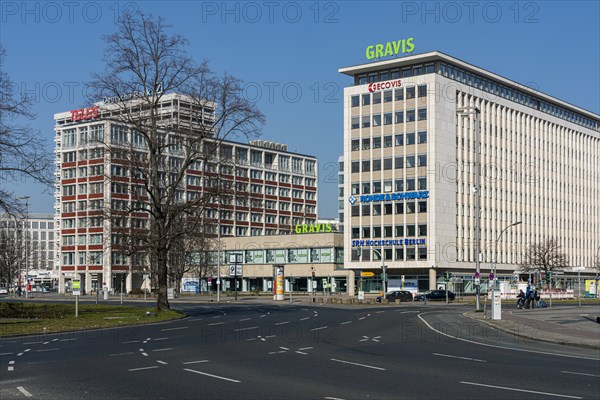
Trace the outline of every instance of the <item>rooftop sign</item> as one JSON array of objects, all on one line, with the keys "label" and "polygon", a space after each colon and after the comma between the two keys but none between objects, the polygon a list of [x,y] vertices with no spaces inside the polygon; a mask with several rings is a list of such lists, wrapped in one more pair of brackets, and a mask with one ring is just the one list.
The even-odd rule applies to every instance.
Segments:
[{"label": "rooftop sign", "polygon": [[376,58],[379,58],[397,55],[403,53],[408,53],[413,52],[415,47],[413,43],[414,38],[410,37],[412,38],[403,39],[382,44],[369,45],[366,49],[366,58],[369,60]]}]

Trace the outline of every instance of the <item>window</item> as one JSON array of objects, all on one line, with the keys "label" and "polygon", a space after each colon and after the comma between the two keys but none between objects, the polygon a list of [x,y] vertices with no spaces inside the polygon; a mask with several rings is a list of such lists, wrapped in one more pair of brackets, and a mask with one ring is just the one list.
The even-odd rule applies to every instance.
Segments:
[{"label": "window", "polygon": [[418,227],[418,235],[421,236],[427,236],[427,225],[425,224],[419,224]]},{"label": "window", "polygon": [[403,146],[404,144],[404,135],[402,134],[396,134],[395,137],[395,146]]},{"label": "window", "polygon": [[373,160],[372,169],[374,171],[380,171],[381,169],[381,159],[375,159]]},{"label": "window", "polygon": [[414,122],[415,120],[415,111],[414,109],[412,110],[407,110],[406,113],[406,122]]},{"label": "window", "polygon": [[395,123],[398,124],[403,123],[404,121],[403,111],[396,111],[395,114]]},{"label": "window", "polygon": [[381,237],[381,233],[382,229],[381,227],[373,227],[373,238],[379,238]]},{"label": "window", "polygon": [[351,142],[351,151],[356,151],[360,150],[360,140],[358,139],[353,139]]},{"label": "window", "polygon": [[381,182],[373,182],[373,193],[381,193]]},{"label": "window", "polygon": [[372,104],[380,104],[381,102],[381,92],[374,92],[372,96],[373,97],[373,101]]},{"label": "window", "polygon": [[414,247],[409,247],[407,248],[406,249],[406,260],[415,260],[416,256],[416,252]]},{"label": "window", "polygon": [[360,126],[360,117],[356,116],[353,116],[351,119],[351,129],[358,129]]},{"label": "window", "polygon": [[351,172],[354,173],[359,173],[360,171],[360,162],[358,161],[352,161],[351,166]]},{"label": "window", "polygon": [[395,182],[395,191],[398,192],[403,191],[404,189],[404,181],[401,179],[396,179]]},{"label": "window", "polygon": [[418,134],[418,143],[426,143],[427,141],[427,131],[419,131]]},{"label": "window", "polygon": [[425,177],[422,177],[418,178],[418,190],[427,190],[427,178]]},{"label": "window", "polygon": [[354,217],[360,216],[360,207],[357,205],[355,205],[351,207],[351,215]]},{"label": "window", "polygon": [[406,214],[412,214],[416,212],[415,202],[406,202]]},{"label": "window", "polygon": [[404,203],[396,203],[395,206],[396,208],[395,213],[398,214],[404,214]]},{"label": "window", "polygon": [[112,143],[116,143],[118,144],[127,142],[127,128],[123,126],[116,125],[112,125],[111,128],[111,139]]},{"label": "window", "polygon": [[404,100],[404,89],[402,88],[398,88],[400,89],[395,89],[394,94],[395,92],[395,99],[396,101],[400,101]]},{"label": "window", "polygon": [[418,212],[420,213],[424,213],[427,212],[427,202],[423,201],[421,201],[417,203],[419,208]]},{"label": "window", "polygon": [[395,236],[398,237],[403,237],[404,235],[404,226],[402,225],[396,225],[395,228]]},{"label": "window", "polygon": [[415,87],[413,86],[411,87],[407,87],[406,90],[406,99],[411,99],[415,98]]},{"label": "window", "polygon": [[403,169],[404,167],[404,158],[401,156],[397,156],[399,157],[395,157],[395,169]]},{"label": "window", "polygon": [[362,97],[362,104],[363,106],[370,105],[370,94],[363,94]]},{"label": "window", "polygon": [[421,121],[426,120],[427,118],[427,109],[425,108],[419,108],[418,111],[418,120]]},{"label": "window", "polygon": [[419,260],[427,260],[427,248],[425,247],[420,247],[419,246],[418,251]]},{"label": "window", "polygon": [[384,103],[386,103],[391,102],[393,98],[393,94],[392,90],[386,90],[388,91],[384,91]]},{"label": "window", "polygon": [[409,191],[414,191],[415,189],[415,179],[411,178],[406,180],[406,190]]},{"label": "window", "polygon": [[352,184],[351,185],[351,194],[354,195],[359,194],[360,186],[358,183],[354,183]]},{"label": "window", "polygon": [[418,155],[418,167],[427,166],[427,155],[425,154],[422,154]]},{"label": "window", "polygon": [[404,249],[402,248],[396,248],[395,251],[395,260],[399,261],[403,261],[404,259]]},{"label": "window", "polygon": [[427,97],[427,86],[425,85],[419,85],[418,88],[418,97]]},{"label": "window", "polygon": [[392,162],[392,158],[385,158],[384,161],[384,170],[391,170],[392,168],[393,163]]},{"label": "window", "polygon": [[391,203],[388,203],[384,204],[384,214],[387,215],[392,215],[393,211],[393,205]]},{"label": "window", "polygon": [[370,160],[366,160],[362,161],[362,172],[369,172],[370,170]]},{"label": "window", "polygon": [[411,237],[412,237],[416,236],[415,227],[415,225],[406,225],[406,236]]},{"label": "window", "polygon": [[[362,230],[362,238],[370,238],[371,230],[369,227],[363,227]],[[364,212],[363,215],[365,215]]]},{"label": "window", "polygon": [[76,160],[76,152],[72,151],[74,152],[64,152],[63,155],[63,162],[67,163],[68,162],[75,162]]},{"label": "window", "polygon": [[374,137],[372,141],[372,147],[373,149],[377,149],[381,148],[381,137]]},{"label": "window", "polygon": [[358,107],[360,104],[360,96],[358,95],[354,95],[356,96],[351,96],[351,106],[354,107]]},{"label": "window", "polygon": [[384,147],[387,148],[392,147],[393,145],[392,139],[392,135],[387,135],[383,137],[384,141]]},{"label": "window", "polygon": [[362,128],[369,128],[370,126],[370,116],[368,115],[364,115],[362,118]]},{"label": "window", "polygon": [[75,191],[75,185],[69,185],[67,186],[63,186],[63,196],[73,196],[76,194]]},{"label": "window", "polygon": [[392,112],[383,114],[383,124],[386,125],[391,125],[392,123]]},{"label": "window", "polygon": [[406,144],[409,145],[414,145],[415,143],[415,134],[414,132],[410,132],[406,134]]}]

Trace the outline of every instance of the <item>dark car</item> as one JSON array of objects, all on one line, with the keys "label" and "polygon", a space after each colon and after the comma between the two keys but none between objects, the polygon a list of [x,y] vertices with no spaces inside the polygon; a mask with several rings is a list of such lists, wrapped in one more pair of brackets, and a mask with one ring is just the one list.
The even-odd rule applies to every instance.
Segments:
[{"label": "dark car", "polygon": [[[385,299],[391,302],[394,302],[395,300],[399,300],[402,302],[409,302],[413,300],[413,296],[411,292],[407,291],[392,291],[385,294]],[[378,296],[376,299],[376,302],[381,302],[382,300],[382,296]]]},{"label": "dark car", "polygon": [[[417,301],[426,301],[424,300],[433,301],[446,301],[446,290],[431,290],[433,291],[428,291],[422,294],[415,296],[414,300]],[[448,290],[448,300],[452,302],[455,298],[455,294]]]}]

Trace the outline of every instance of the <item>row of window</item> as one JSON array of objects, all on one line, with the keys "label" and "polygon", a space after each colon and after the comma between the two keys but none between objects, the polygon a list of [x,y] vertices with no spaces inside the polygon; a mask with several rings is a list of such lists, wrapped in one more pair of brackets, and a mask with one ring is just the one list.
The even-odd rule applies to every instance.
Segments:
[{"label": "row of window", "polygon": [[[221,264],[229,262],[229,255],[235,253],[242,253],[245,264],[272,264],[276,263],[285,264],[314,263],[343,263],[343,249],[330,247],[316,247],[312,248],[269,249],[234,251],[221,252]],[[210,263],[216,264],[217,260],[217,252],[208,252],[208,258]],[[198,261],[203,255],[196,252],[193,256]]]},{"label": "row of window", "polygon": [[[406,247],[404,248],[399,248],[393,249],[387,248],[383,249],[383,256],[384,260],[389,261],[395,260],[396,261],[404,261],[427,260],[427,247]],[[353,249],[351,255],[351,261],[374,261],[381,260],[380,250],[375,251],[371,251],[371,249],[361,249],[361,254],[359,255],[358,249]],[[371,252],[373,256],[371,257]]]},{"label": "row of window", "polygon": [[396,225],[394,226],[390,225],[366,227],[352,227],[351,235],[352,239],[387,238],[399,238],[406,237],[427,236],[427,224],[408,224],[406,225]]},{"label": "row of window", "polygon": [[406,145],[413,145],[416,143],[420,144],[427,143],[427,131],[420,131],[417,133],[413,132],[409,132],[405,134],[401,133],[393,135],[386,135],[382,137],[377,137],[357,139],[351,139],[351,151],[367,150],[371,149],[378,149],[382,147],[385,148],[389,148],[395,146],[403,146],[406,142]]},{"label": "row of window", "polygon": [[427,166],[427,154],[421,154],[416,156],[412,155],[392,157],[381,159],[377,159],[357,161],[351,161],[351,172],[354,173],[376,171],[398,169],[419,167],[423,167]]},{"label": "row of window", "polygon": [[427,108],[420,108],[416,110],[413,109],[404,111],[387,112],[383,114],[383,121],[382,118],[382,114],[375,114],[371,116],[370,115],[354,116],[351,117],[351,129],[377,127],[384,125],[401,124],[405,122],[423,121],[427,119]]},{"label": "row of window", "polygon": [[[359,183],[351,183],[351,195],[385,193],[422,190],[427,190],[427,177],[420,177],[416,179],[410,178],[405,180],[401,179],[378,181],[371,181]],[[340,197],[344,197],[342,193]]]},{"label": "row of window", "polygon": [[367,93],[360,95],[355,95],[351,96],[351,106],[354,107],[381,104],[383,98],[384,103],[392,102],[392,100],[398,101],[402,101],[406,98],[407,100],[415,98],[415,94],[417,94],[419,98],[423,98],[427,97],[427,85],[419,85],[417,90],[414,86],[406,87],[406,96],[404,88],[398,88],[394,90],[388,90],[381,92]]},{"label": "row of window", "polygon": [[[54,229],[54,222],[48,221],[49,222],[44,221],[38,222],[40,221],[33,221],[29,220],[27,225],[29,229]],[[17,225],[22,226],[26,225],[24,221],[19,221],[17,222],[13,220],[0,220],[0,229],[4,229],[7,228],[11,229],[15,229]]]},{"label": "row of window", "polygon": [[379,204],[364,204],[351,206],[351,214],[353,217],[366,216],[395,215],[421,213],[427,213],[427,201],[408,201],[404,203],[399,202],[395,203]]},{"label": "row of window", "polygon": [[355,75],[355,84],[360,85],[375,82],[380,82],[390,80],[430,74],[435,72],[434,63],[427,63],[425,64],[421,64],[399,68],[394,68],[377,72],[373,72],[368,74]]}]

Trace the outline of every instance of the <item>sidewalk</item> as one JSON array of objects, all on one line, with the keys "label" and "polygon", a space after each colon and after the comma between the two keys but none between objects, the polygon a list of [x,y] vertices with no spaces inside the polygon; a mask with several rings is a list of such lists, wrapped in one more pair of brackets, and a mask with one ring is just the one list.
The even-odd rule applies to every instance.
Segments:
[{"label": "sidewalk", "polygon": [[501,320],[484,319],[484,313],[471,311],[464,313],[466,317],[476,320],[513,335],[546,342],[589,348],[600,350],[600,324],[596,322],[596,317],[600,316],[600,308],[597,304],[580,307],[562,306],[550,308],[523,310],[504,308]]}]

